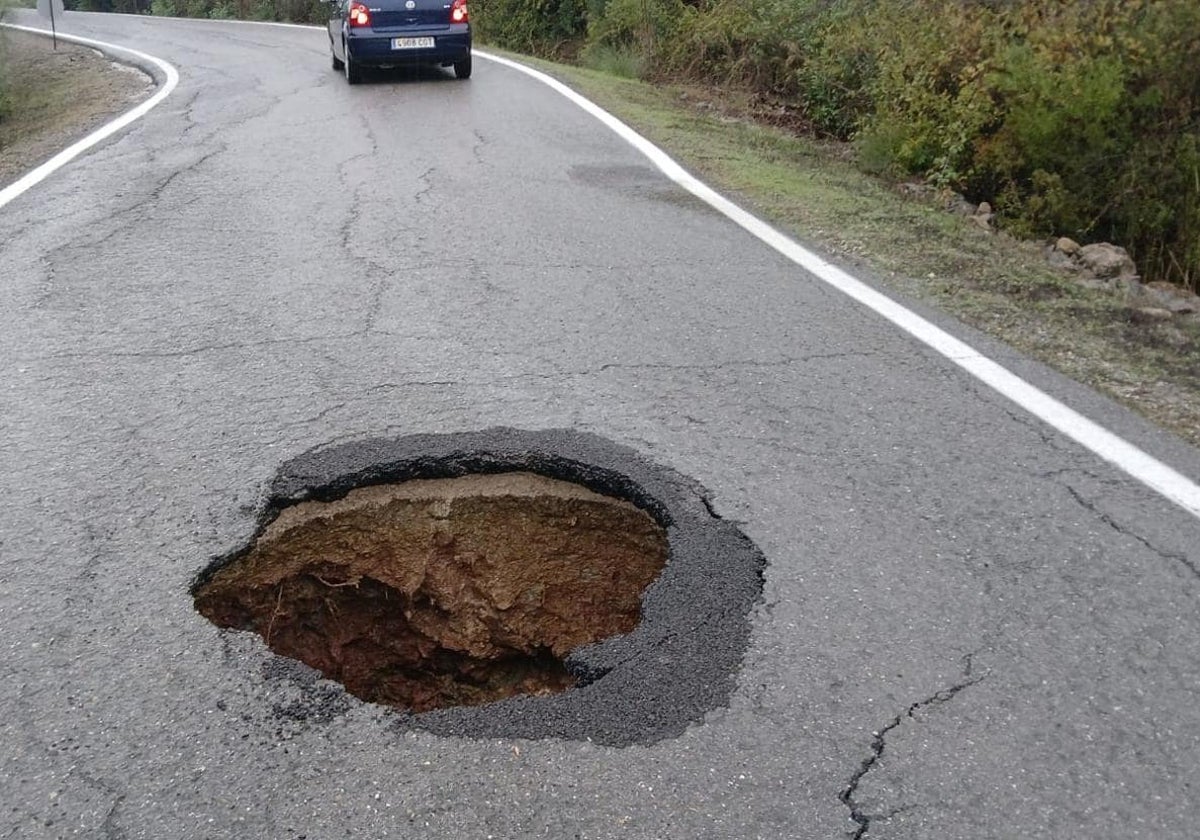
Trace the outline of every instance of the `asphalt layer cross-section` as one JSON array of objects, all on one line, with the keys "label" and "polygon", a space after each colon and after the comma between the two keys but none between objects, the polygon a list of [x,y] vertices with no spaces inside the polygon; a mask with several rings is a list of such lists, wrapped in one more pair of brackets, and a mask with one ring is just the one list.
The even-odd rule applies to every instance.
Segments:
[{"label": "asphalt layer cross-section", "polygon": [[[183,78],[176,92],[143,120],[0,210],[0,837],[193,838],[839,838],[1195,838],[1200,763],[1200,523],[802,271],[674,186],[576,106],[516,71],[480,60],[469,83],[440,72],[389,74],[352,88],[332,69],[320,30],[67,14],[64,30],[139,48],[176,64]],[[203,568],[253,535],[282,467],[346,443],[503,429],[578,435],[676,474],[766,557],[763,585],[728,697],[679,733],[621,747],[577,738],[522,739],[397,726],[397,713],[361,702],[279,660],[257,636],[218,630],[193,611],[189,588]],[[934,314],[939,323],[1195,480],[1200,454],[1089,392]]]}]

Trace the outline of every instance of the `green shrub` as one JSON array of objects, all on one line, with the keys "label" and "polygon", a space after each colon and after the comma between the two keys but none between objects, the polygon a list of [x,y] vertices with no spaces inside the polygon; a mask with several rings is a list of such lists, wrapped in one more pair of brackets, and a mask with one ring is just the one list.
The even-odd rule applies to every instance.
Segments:
[{"label": "green shrub", "polygon": [[1065,234],[1085,238],[1095,234],[1091,229],[1111,193],[1113,172],[1133,143],[1134,131],[1126,95],[1126,71],[1117,58],[1084,56],[1065,62],[1038,54],[1025,44],[1011,48],[1000,60],[1000,68],[987,77],[988,90],[1001,101],[999,127],[988,136],[977,136],[974,165],[966,184],[973,190],[993,196],[998,210],[1009,219],[1011,228],[1024,235]]},{"label": "green shrub", "polygon": [[586,46],[579,58],[583,66],[618,77],[635,79],[643,77],[648,67],[648,57],[637,46],[613,46],[602,44],[595,44]]},{"label": "green shrub", "polygon": [[478,38],[505,48],[539,55],[556,56],[572,56],[576,54],[586,33],[588,0],[471,0],[472,23]]},{"label": "green shrub", "polygon": [[602,4],[598,4],[600,12],[591,11],[587,25],[587,33],[589,45],[616,47],[640,46],[643,52],[648,55],[653,53],[658,43],[670,37],[678,26],[686,8],[682,0],[607,0]]},{"label": "green shrub", "polygon": [[[1200,54],[1200,5],[1188,0],[1051,0],[992,3],[945,0],[878,0],[869,20],[845,18],[830,23],[817,54],[804,60],[795,93],[812,115],[826,108],[839,132],[858,121],[857,146],[864,167],[891,175],[919,175],[997,206],[1003,226],[1021,235],[1068,235],[1086,241],[1112,240],[1128,247],[1145,276],[1197,286],[1200,276],[1200,192],[1196,151],[1200,134],[1200,76],[1195,69],[1195,56]],[[838,57],[859,63],[860,96],[830,101],[826,91],[848,75],[837,64]]]},{"label": "green shrub", "polygon": [[812,5],[811,0],[799,0],[789,5],[774,0],[715,0],[697,8],[690,6],[683,10],[669,40],[659,46],[658,57],[664,67],[675,74],[699,80],[722,84],[738,84],[765,90],[776,89],[794,66],[795,53],[804,46],[793,38],[797,35],[786,11],[789,6],[799,8]]}]

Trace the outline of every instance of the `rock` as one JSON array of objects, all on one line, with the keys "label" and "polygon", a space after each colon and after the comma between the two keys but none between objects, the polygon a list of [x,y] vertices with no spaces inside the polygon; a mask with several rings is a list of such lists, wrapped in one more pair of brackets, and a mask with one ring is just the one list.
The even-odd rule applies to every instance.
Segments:
[{"label": "rock", "polygon": [[1095,278],[1089,274],[1083,273],[1080,267],[1076,264],[1076,270],[1080,272],[1077,283],[1084,288],[1111,293],[1117,291],[1114,280],[1106,280]]},{"label": "rock", "polygon": [[1133,299],[1142,299],[1145,288],[1141,282],[1141,278],[1136,275],[1123,275],[1110,281],[1116,291],[1123,291],[1128,298]]},{"label": "rock", "polygon": [[1078,254],[1081,249],[1080,244],[1067,237],[1060,237],[1054,244],[1054,249],[1059,252],[1068,256],[1074,256]]},{"label": "rock", "polygon": [[1078,273],[1081,269],[1079,265],[1067,254],[1055,248],[1051,248],[1047,255],[1047,260],[1051,267],[1064,271],[1072,273]]},{"label": "rock", "polygon": [[992,223],[994,216],[991,206],[988,202],[982,202],[976,209],[975,213],[970,217],[973,223],[985,230],[992,231]]},{"label": "rock", "polygon": [[1144,290],[1145,295],[1150,298],[1159,306],[1167,309],[1176,314],[1192,314],[1200,311],[1200,298],[1186,289],[1161,281],[1156,281],[1145,285]]},{"label": "rock", "polygon": [[1154,323],[1161,323],[1171,321],[1174,316],[1169,310],[1155,307],[1140,307],[1132,310],[1131,315],[1131,319],[1136,323],[1141,323],[1145,324]]},{"label": "rock", "polygon": [[979,208],[965,199],[961,194],[950,192],[945,194],[943,203],[944,209],[957,215],[968,216],[975,216],[978,212]]},{"label": "rock", "polygon": [[1092,274],[1101,279],[1113,278],[1136,275],[1136,267],[1125,249],[1108,243],[1098,243],[1080,247],[1078,254],[1079,260]]},{"label": "rock", "polygon": [[901,183],[898,187],[899,192],[906,197],[924,201],[928,201],[937,192],[935,188],[926,183],[913,181]]}]

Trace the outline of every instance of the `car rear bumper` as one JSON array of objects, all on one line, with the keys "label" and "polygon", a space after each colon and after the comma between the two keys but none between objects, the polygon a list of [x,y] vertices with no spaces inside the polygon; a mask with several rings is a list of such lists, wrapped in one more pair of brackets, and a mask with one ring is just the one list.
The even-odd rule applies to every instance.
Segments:
[{"label": "car rear bumper", "polygon": [[[448,26],[450,27],[387,29],[365,31],[352,29],[347,33],[346,46],[353,61],[360,66],[374,66],[383,67],[417,63],[450,63],[467,58],[471,53],[471,34],[469,26]],[[397,38],[414,38],[419,37],[434,37],[434,46],[430,48],[408,49],[393,49],[393,40]]]}]

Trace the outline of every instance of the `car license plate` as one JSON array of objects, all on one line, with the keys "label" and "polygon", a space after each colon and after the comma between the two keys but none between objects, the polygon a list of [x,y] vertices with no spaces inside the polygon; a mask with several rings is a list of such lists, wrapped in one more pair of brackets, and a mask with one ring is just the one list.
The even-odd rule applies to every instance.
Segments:
[{"label": "car license plate", "polygon": [[436,40],[432,37],[404,37],[392,39],[392,49],[396,50],[433,48]]}]

